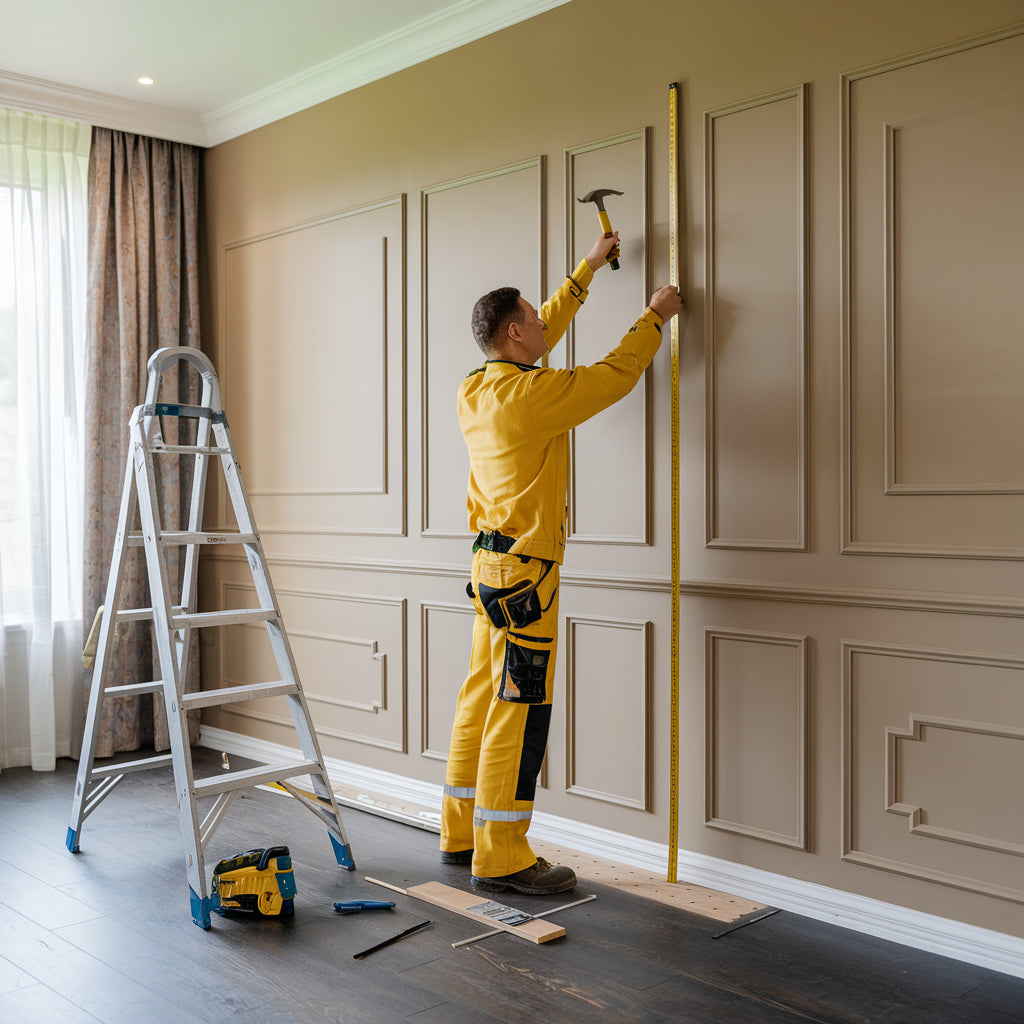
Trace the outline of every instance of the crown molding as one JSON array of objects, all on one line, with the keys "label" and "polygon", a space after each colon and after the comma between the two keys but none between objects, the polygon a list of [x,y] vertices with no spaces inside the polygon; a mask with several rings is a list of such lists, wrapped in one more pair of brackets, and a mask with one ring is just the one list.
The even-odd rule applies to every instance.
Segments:
[{"label": "crown molding", "polygon": [[207,129],[200,115],[114,96],[8,72],[0,71],[0,105],[31,113],[60,117],[106,128],[201,146],[208,146]]},{"label": "crown molding", "polygon": [[395,73],[560,6],[570,0],[458,0],[441,11],[418,20],[240,100],[204,114],[162,107],[47,81],[0,71],[0,104],[34,113],[68,118],[100,126],[205,147],[214,146]]},{"label": "crown molding", "polygon": [[209,145],[216,145],[447,52],[562,5],[569,0],[462,0],[438,12],[411,23],[282,82],[270,89],[255,93],[238,102],[216,110],[204,117]]}]

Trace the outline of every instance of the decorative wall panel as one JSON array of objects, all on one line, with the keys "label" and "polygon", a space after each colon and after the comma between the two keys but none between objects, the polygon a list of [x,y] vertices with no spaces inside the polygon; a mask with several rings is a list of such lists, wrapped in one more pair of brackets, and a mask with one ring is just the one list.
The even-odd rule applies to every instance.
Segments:
[{"label": "decorative wall panel", "polygon": [[[1019,344],[1022,319],[1013,296],[1021,272],[1018,232],[1024,228],[1024,201],[1010,179],[992,182],[992,166],[1024,167],[1024,132],[1007,128],[1024,124],[1024,95],[1019,94],[886,126],[886,247],[889,256],[885,286],[887,393],[886,428],[887,494],[1024,494],[1024,405],[1019,384],[1024,378],[1024,347]],[[949,245],[953,234],[958,252],[955,286],[968,289],[960,302],[948,303],[937,296],[944,282],[934,280],[933,254]],[[995,248],[1002,241],[1016,247],[1017,261],[1002,258]],[[945,306],[940,326],[937,301]]]},{"label": "decorative wall panel", "polygon": [[426,757],[447,761],[456,701],[468,669],[475,613],[472,604],[457,605],[435,602],[421,602],[421,642],[422,720],[421,753]]},{"label": "decorative wall panel", "polygon": [[709,628],[705,630],[706,724],[706,825],[806,850],[807,737],[808,697],[807,672],[809,640],[803,636]]},{"label": "decorative wall panel", "polygon": [[1024,557],[1024,404],[1020,384],[1024,376],[1024,310],[1014,301],[1024,223],[1024,196],[1018,171],[1024,162],[1024,37],[1019,29],[844,78],[846,253],[845,461],[847,478],[844,535],[846,551],[1016,558]]},{"label": "decorative wall panel", "polygon": [[567,681],[566,792],[643,810],[649,810],[651,749],[650,696],[651,676],[651,622],[567,616],[566,621],[566,675]]},{"label": "decorative wall panel", "polygon": [[421,447],[423,489],[422,532],[429,536],[467,537],[465,501],[469,462],[456,414],[456,391],[463,378],[486,359],[471,335],[470,320],[474,303],[485,293],[507,284],[520,288],[526,298],[539,308],[543,283],[543,199],[544,165],[540,158],[436,185],[421,193],[422,240],[422,404]]},{"label": "decorative wall panel", "polygon": [[847,642],[844,646],[844,856],[847,860],[1023,903],[1024,824],[1012,798],[994,799],[996,791],[1016,795],[1018,781],[1024,777],[1024,720],[1021,716],[1019,694],[1024,686],[1024,659],[898,646]]},{"label": "decorative wall panel", "polygon": [[706,274],[708,297],[706,304],[706,542],[713,547],[806,550],[807,518],[806,194],[806,87],[802,86],[705,113],[705,210],[707,227]]},{"label": "decorative wall panel", "polygon": [[[301,682],[318,736],[335,737],[402,752],[406,750],[406,604],[405,599],[278,589],[277,594]],[[280,678],[263,624],[246,624],[223,628],[220,651],[222,684],[230,687]],[[221,714],[291,726],[291,718],[283,697],[226,706]],[[221,607],[258,607],[258,599],[252,585],[221,581]]]},{"label": "decorative wall panel", "polygon": [[228,418],[261,532],[299,532],[402,535],[405,531],[404,396],[405,359],[404,342],[404,196],[398,197],[223,247],[222,257],[225,286],[221,377]]},{"label": "decorative wall panel", "polygon": [[[594,203],[580,204],[579,199],[596,188],[612,188],[624,194],[607,196],[604,201],[613,229],[620,233],[619,270],[601,269],[582,308],[562,343],[549,357],[551,365],[566,367],[593,364],[616,346],[650,298],[649,270],[647,129],[641,129],[565,151],[567,251],[570,272],[590,248],[601,229]],[[580,541],[623,544],[649,544],[650,513],[649,372],[627,396],[571,432],[569,539]],[[612,480],[616,492],[627,500],[608,501]]]}]

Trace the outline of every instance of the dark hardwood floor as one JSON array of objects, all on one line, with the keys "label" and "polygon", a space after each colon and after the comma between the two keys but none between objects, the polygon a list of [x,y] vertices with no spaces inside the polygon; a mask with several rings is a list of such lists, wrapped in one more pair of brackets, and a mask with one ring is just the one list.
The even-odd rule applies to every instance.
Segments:
[{"label": "dark hardwood floor", "polygon": [[[595,891],[598,900],[557,915],[568,935],[542,947],[505,934],[456,950],[450,943],[484,931],[472,921],[364,882],[367,874],[403,887],[434,879],[468,889],[469,869],[439,864],[436,835],[348,808],[343,815],[359,870],[351,873],[336,866],[324,828],[297,802],[265,791],[250,791],[235,802],[207,849],[208,872],[220,858],[255,847],[289,845],[297,888],[294,917],[253,920],[215,916],[210,931],[192,925],[171,774],[163,769],[129,776],[84,824],[79,855],[69,854],[64,844],[77,764],[63,759],[54,774],[14,768],[0,774],[0,1009],[2,1024],[263,1022],[347,1022],[433,1024],[691,1022],[790,1024],[925,1024],[1010,1024],[1024,1021],[1024,981],[782,912],[715,939],[723,924],[596,884],[581,885],[574,896],[500,898],[534,913]],[[343,917],[333,912],[334,900],[394,899],[396,909]],[[358,962],[352,955],[427,918],[432,925]],[[211,752],[196,750],[212,772],[220,759]]]}]

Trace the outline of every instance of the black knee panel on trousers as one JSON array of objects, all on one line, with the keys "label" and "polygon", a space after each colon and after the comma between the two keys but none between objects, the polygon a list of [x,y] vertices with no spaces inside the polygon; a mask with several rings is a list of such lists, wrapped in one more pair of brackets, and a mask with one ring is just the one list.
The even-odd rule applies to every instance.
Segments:
[{"label": "black knee panel on trousers", "polygon": [[524,732],[522,753],[515,796],[515,800],[533,801],[535,797],[536,782],[545,752],[549,729],[552,708],[552,704],[534,704],[529,707]]}]

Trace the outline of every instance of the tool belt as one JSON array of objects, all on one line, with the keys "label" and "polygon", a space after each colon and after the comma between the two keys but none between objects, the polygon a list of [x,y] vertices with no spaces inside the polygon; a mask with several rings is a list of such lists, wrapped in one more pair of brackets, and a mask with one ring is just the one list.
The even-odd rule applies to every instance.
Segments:
[{"label": "tool belt", "polygon": [[[543,570],[536,581],[526,580],[508,588],[494,588],[480,583],[475,594],[472,582],[467,584],[466,591],[470,598],[478,597],[486,613],[495,627],[501,629],[525,627],[539,620],[552,604],[555,594],[554,589],[546,605],[542,606],[538,592],[541,583],[547,578],[555,563],[544,559],[536,559],[543,564]],[[481,534],[488,542],[511,545],[513,540],[498,534]],[[507,553],[507,548],[494,548],[481,546],[485,550]],[[526,563],[532,560],[529,556],[516,556]]]},{"label": "tool belt", "polygon": [[499,553],[508,553],[515,543],[515,539],[505,536],[498,532],[484,531],[478,534],[473,546],[473,553],[481,549]]}]

